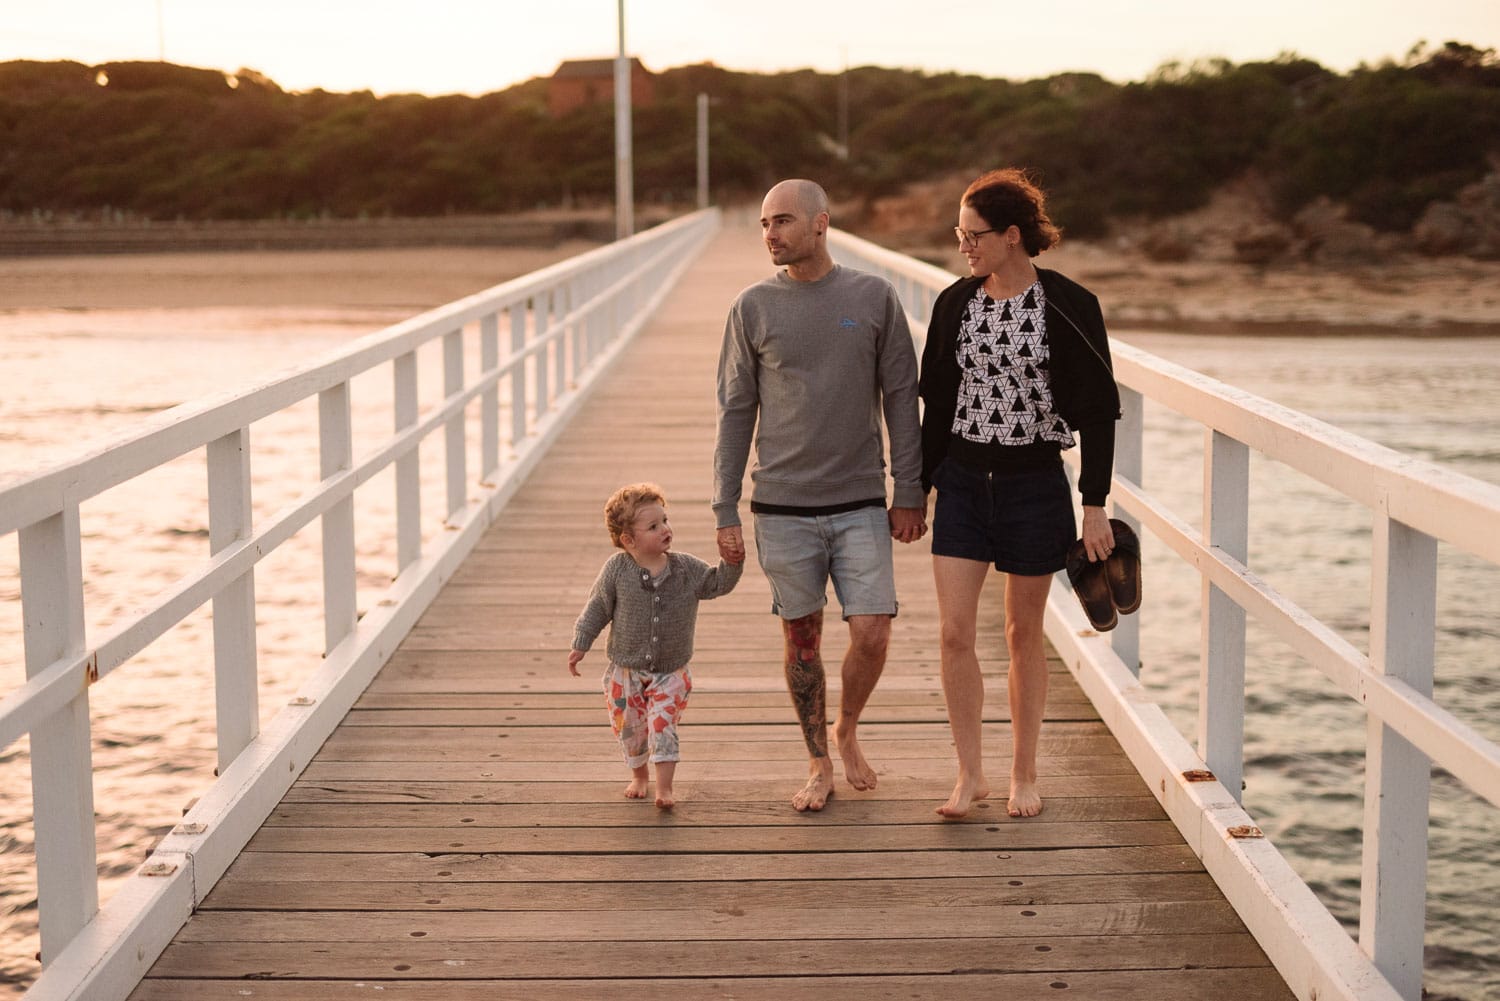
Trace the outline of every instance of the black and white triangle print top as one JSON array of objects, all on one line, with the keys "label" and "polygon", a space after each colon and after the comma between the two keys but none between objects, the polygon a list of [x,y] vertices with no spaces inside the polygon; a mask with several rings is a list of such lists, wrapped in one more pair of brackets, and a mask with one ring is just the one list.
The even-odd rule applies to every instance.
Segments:
[{"label": "black and white triangle print top", "polygon": [[960,327],[957,345],[957,359],[961,375],[952,433],[970,442],[1024,445],[1041,440],[1055,442],[1064,448],[1074,445],[1072,431],[1054,410],[1047,378],[1049,356],[1043,288],[1039,280],[1012,298],[996,301],[980,287],[967,305]]}]

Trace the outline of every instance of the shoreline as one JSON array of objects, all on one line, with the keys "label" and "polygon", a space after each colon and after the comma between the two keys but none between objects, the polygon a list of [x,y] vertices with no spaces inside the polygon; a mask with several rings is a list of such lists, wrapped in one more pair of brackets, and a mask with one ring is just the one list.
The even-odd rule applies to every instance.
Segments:
[{"label": "shoreline", "polygon": [[[1456,338],[1500,336],[1500,261],[1409,257],[1387,263],[1337,267],[1292,263],[1270,269],[1208,259],[1165,265],[1104,244],[1069,242],[1039,257],[1036,264],[1071,276],[1098,296],[1110,330],[1276,338],[1290,336]],[[597,247],[606,240],[568,238],[540,244],[269,248],[207,251],[186,249],[140,253],[45,254],[4,258],[0,313],[26,310],[232,308],[397,308],[418,311],[439,306]],[[898,248],[957,274],[962,262],[953,248]],[[756,241],[757,235],[747,228],[741,238]]]}]

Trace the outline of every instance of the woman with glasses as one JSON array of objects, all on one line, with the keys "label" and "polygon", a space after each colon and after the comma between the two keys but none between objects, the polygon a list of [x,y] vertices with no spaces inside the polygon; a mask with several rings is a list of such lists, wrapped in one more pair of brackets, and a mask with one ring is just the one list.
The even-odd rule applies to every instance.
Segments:
[{"label": "woman with glasses", "polygon": [[1089,561],[1106,559],[1115,542],[1104,508],[1112,476],[1114,429],[1120,406],[1101,309],[1093,293],[1059,273],[1034,266],[1032,259],[1058,243],[1061,233],[1046,214],[1044,194],[1023,170],[989,171],[970,184],[961,199],[955,232],[970,274],[943,291],[934,305],[921,364],[923,488],[937,488],[932,540],[935,582],[941,620],[941,675],[958,761],[958,778],[950,798],[936,810],[945,817],[961,817],[991,792],[983,771],[981,735],[984,689],[975,643],[979,598],[991,565],[1004,576],[1009,695],[1014,747],[1007,810],[1012,817],[1036,816],[1042,808],[1035,760],[1048,687],[1042,616],[1053,573],[1063,569],[1075,532],[1072,500],[1059,453],[1078,438],[1081,449],[1082,538]]}]

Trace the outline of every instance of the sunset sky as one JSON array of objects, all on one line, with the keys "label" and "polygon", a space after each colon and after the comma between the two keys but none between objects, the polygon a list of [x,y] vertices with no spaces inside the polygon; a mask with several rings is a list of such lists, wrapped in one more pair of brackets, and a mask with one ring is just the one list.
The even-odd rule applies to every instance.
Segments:
[{"label": "sunset sky", "polygon": [[[1026,80],[1068,70],[1091,70],[1119,82],[1142,79],[1164,62],[1223,57],[1239,64],[1293,50],[1336,70],[1403,57],[1417,42],[1462,41],[1483,48],[1500,48],[1500,0],[1259,0],[1253,3],[1194,0],[1061,0],[1024,4],[988,0],[626,0],[626,47],[653,70],[707,61],[735,70],[760,71],[811,68],[826,72],[868,64]],[[75,60],[85,63],[158,59],[205,68],[260,70],[288,90],[309,90],[482,94],[552,71],[562,59],[613,56],[618,48],[617,0],[235,0],[0,0],[0,59]]]}]

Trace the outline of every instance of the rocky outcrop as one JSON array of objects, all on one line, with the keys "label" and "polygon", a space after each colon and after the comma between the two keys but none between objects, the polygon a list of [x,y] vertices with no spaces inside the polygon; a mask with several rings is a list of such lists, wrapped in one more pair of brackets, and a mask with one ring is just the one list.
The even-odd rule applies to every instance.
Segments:
[{"label": "rocky outcrop", "polygon": [[1432,203],[1413,229],[1413,244],[1419,251],[1431,255],[1461,254],[1484,259],[1500,259],[1500,172],[1493,172],[1482,180],[1463,189],[1455,201]]}]

